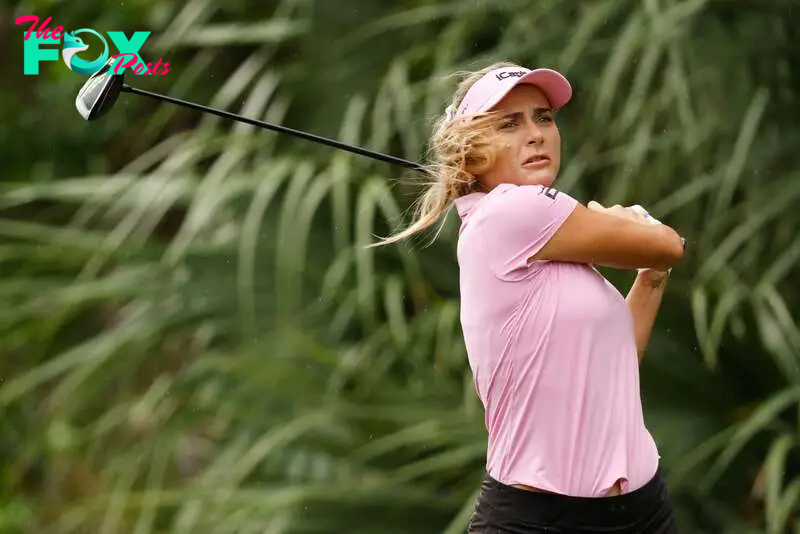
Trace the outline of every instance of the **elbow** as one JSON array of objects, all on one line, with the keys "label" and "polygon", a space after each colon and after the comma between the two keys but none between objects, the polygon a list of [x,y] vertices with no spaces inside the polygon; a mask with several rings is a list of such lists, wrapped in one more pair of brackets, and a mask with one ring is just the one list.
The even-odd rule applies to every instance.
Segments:
[{"label": "elbow", "polygon": [[676,232],[672,231],[673,236],[670,237],[667,253],[667,258],[671,265],[674,265],[682,261],[684,254],[685,247],[684,245],[684,241]]},{"label": "elbow", "polygon": [[684,252],[685,248],[684,241],[676,231],[666,226],[662,226],[658,229],[661,233],[659,252],[655,261],[656,265],[650,266],[659,269],[668,269],[679,263],[683,260]]}]

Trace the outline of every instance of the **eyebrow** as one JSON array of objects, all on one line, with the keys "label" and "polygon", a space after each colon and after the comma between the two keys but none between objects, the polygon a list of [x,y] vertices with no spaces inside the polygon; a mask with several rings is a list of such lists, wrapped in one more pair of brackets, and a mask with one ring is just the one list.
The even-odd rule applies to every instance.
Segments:
[{"label": "eyebrow", "polygon": [[[534,114],[551,113],[554,111],[552,108],[542,107],[538,107],[533,110]],[[510,113],[502,116],[502,119],[511,119],[509,118],[518,119],[523,116],[523,112],[513,112],[515,113]]]}]

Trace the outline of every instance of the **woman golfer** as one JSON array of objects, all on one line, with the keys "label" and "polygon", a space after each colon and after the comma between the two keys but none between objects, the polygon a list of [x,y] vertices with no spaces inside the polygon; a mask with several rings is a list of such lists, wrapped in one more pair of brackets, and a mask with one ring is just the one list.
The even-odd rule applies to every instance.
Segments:
[{"label": "woman golfer", "polygon": [[[436,179],[422,198],[415,222],[406,230],[382,242],[395,242],[433,225],[454,201],[461,222],[457,251],[460,272],[461,322],[476,391],[483,403],[488,434],[487,472],[468,531],[473,534],[582,533],[671,534],[677,532],[665,484],[659,466],[659,452],[643,420],[638,367],[650,336],[670,267],[682,259],[683,241],[671,227],[651,223],[629,207],[606,208],[592,201],[587,208],[554,185],[560,166],[560,136],[553,112],[571,100],[571,86],[562,74],[548,69],[531,70],[509,63],[498,63],[463,78],[446,114],[437,123],[432,141]],[[640,271],[626,298],[595,269],[594,264]]]}]

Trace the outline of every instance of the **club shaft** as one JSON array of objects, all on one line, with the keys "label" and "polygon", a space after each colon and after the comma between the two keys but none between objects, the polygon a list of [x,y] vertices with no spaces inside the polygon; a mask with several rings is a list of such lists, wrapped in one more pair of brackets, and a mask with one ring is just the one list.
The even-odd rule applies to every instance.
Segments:
[{"label": "club shaft", "polygon": [[299,130],[247,117],[233,113],[161,94],[135,88],[123,83],[120,91],[144,96],[190,108],[259,127],[305,139],[388,163],[397,165],[416,170],[423,170],[422,165],[411,161],[359,147]]}]

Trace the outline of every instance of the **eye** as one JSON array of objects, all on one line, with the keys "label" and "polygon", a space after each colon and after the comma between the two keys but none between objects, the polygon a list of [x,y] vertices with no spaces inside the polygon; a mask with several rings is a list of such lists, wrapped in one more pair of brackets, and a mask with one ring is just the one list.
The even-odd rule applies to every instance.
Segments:
[{"label": "eye", "polygon": [[511,128],[517,125],[517,120],[512,118],[508,119],[505,119],[501,121],[500,128],[502,130],[506,130]]},{"label": "eye", "polygon": [[554,120],[553,119],[552,115],[548,114],[541,114],[536,117],[536,120],[540,122],[546,123],[550,123]]}]

